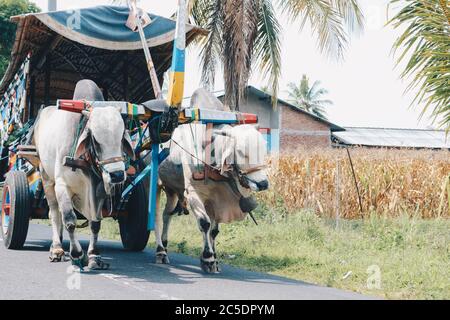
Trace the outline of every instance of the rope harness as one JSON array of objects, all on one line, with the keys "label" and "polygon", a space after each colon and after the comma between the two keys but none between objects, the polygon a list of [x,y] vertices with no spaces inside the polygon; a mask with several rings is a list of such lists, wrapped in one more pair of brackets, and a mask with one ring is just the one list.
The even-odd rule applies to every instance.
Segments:
[{"label": "rope harness", "polygon": [[[205,183],[208,178],[212,180],[217,182],[221,181],[223,182],[227,182],[230,187],[232,191],[239,199],[239,204],[242,210],[241,202],[246,200],[239,190],[239,189],[235,180],[231,175],[225,176],[221,173],[221,168],[216,167],[210,164],[193,154],[174,140],[172,138],[171,141],[187,154],[201,163],[210,170],[205,170],[205,175],[200,179],[195,179],[195,172],[193,178],[196,180],[201,180],[205,179]],[[248,181],[252,182],[256,184],[257,183],[246,175],[259,171],[267,167],[266,165],[257,166],[246,170],[241,170],[234,164],[232,171],[237,174],[239,182],[244,188],[249,188]],[[248,213],[251,218],[256,225],[258,225],[256,219],[251,210]],[[195,147],[196,145],[194,140]]]},{"label": "rope harness", "polygon": [[[83,114],[78,125],[74,141],[69,156],[70,159],[73,159],[73,163],[77,163],[76,165],[72,165],[73,169],[89,169],[98,177],[96,178],[102,179],[102,172],[107,171],[105,168],[106,165],[119,162],[126,162],[127,160],[123,156],[119,157],[115,157],[103,160],[100,160],[98,153],[95,147],[96,142],[88,127],[89,118]],[[88,130],[88,136],[90,140],[89,148],[85,152],[79,159],[74,159],[77,147],[82,133],[84,130]]]},{"label": "rope harness", "polygon": [[94,138],[91,133],[88,133],[89,137],[90,135],[91,142],[86,155],[88,159],[85,159],[90,163],[92,171],[96,174],[97,177],[101,178],[102,176],[102,172],[108,172],[105,167],[106,165],[119,162],[126,162],[126,159],[123,157],[115,157],[103,160],[99,160],[98,152],[97,151],[95,146],[96,142]]},{"label": "rope harness", "polygon": [[[171,141],[187,154],[200,163],[204,165],[204,167],[209,169],[204,176],[198,174],[197,179],[194,175],[194,180],[201,180],[209,178],[214,181],[230,181],[234,178],[228,173],[233,172],[236,174],[241,185],[246,188],[250,188],[248,182],[251,182],[256,184],[258,183],[247,176],[250,174],[264,169],[268,166],[264,165],[257,166],[244,170],[240,169],[236,164],[230,166],[232,170],[227,170],[227,175],[222,175],[222,168],[217,167],[201,159],[192,153],[182,146],[177,142],[171,138]],[[194,146],[197,152],[197,145],[194,139]],[[197,163],[197,169],[200,169]]]},{"label": "rope harness", "polygon": [[87,124],[88,120],[86,116],[82,115],[78,125],[74,141],[69,155],[72,158],[74,158],[79,139],[81,135]]},{"label": "rope harness", "polygon": [[[213,171],[216,172],[217,172],[222,176],[220,172],[221,172],[221,169],[210,164],[209,164],[205,161],[199,158],[195,155],[189,151],[177,142],[175,140],[171,139],[171,143],[172,142],[176,145],[183,151],[194,159],[196,160]],[[200,169],[198,165],[197,164],[197,168]],[[228,177],[224,177],[227,178],[228,180]]]}]

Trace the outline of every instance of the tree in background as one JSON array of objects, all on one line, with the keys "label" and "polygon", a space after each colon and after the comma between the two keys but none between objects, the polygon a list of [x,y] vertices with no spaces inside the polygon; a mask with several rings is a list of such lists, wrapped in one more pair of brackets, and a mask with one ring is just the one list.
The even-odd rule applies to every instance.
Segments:
[{"label": "tree in background", "polygon": [[433,121],[450,132],[450,10],[448,0],[391,0],[391,4],[399,4],[402,9],[389,21],[395,28],[406,27],[406,29],[394,44],[394,51],[402,50],[397,62],[407,60],[407,64],[401,75],[402,78],[413,77],[408,89],[418,88],[418,93],[411,104],[424,104],[422,115],[431,107]]},{"label": "tree in background", "polygon": [[278,84],[281,73],[281,36],[282,32],[276,8],[293,22],[300,22],[301,29],[308,23],[317,39],[319,49],[333,58],[341,58],[348,41],[348,33],[361,28],[363,24],[363,15],[356,0],[225,0],[190,0],[191,18],[194,23],[208,30],[210,35],[202,42],[202,81],[213,88],[217,66],[221,65],[224,72],[225,94],[225,103],[235,109],[239,109],[240,102],[253,70],[258,70],[267,81],[275,103],[278,93]]},{"label": "tree in background", "polygon": [[0,0],[0,36],[1,34],[0,43],[0,79],[2,78],[5,72],[9,62],[11,50],[14,43],[16,30],[16,24],[10,22],[10,17],[16,15],[33,12],[39,12],[40,10],[33,2],[26,0]]},{"label": "tree in background", "polygon": [[325,108],[332,105],[332,101],[324,98],[329,92],[325,89],[320,87],[321,84],[320,81],[315,81],[311,87],[308,77],[304,74],[298,86],[297,84],[291,82],[288,85],[289,102],[295,106],[299,108],[327,120]]},{"label": "tree in background", "polygon": [[[225,93],[225,103],[233,108],[238,109],[253,70],[258,70],[263,78],[266,79],[275,103],[278,93],[278,85],[281,74],[281,26],[279,21],[281,17],[277,16],[276,7],[292,22],[299,22],[302,29],[308,23],[317,39],[319,50],[334,58],[341,58],[348,41],[348,34],[363,27],[363,16],[358,4],[358,0],[188,0],[190,12],[190,21],[195,24],[209,31],[209,35],[199,42],[201,46],[202,70],[202,80],[209,88],[213,88],[216,73],[218,66],[222,67],[224,73]],[[112,2],[126,4],[125,0],[112,0]]]}]

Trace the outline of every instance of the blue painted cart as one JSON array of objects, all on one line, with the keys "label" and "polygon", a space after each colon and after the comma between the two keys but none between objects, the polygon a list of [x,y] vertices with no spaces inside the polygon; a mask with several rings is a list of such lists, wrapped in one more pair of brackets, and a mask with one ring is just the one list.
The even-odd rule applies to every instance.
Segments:
[{"label": "blue painted cart", "polygon": [[[103,6],[85,9],[25,15],[11,18],[18,23],[17,37],[12,61],[0,86],[0,112],[1,116],[0,131],[0,176],[4,177],[1,201],[1,233],[6,247],[10,249],[21,249],[25,243],[29,220],[48,218],[48,208],[39,172],[39,156],[31,143],[34,119],[40,106],[55,105],[68,112],[81,112],[86,109],[114,104],[121,108],[124,121],[132,133],[137,159],[129,162],[127,185],[110,208],[104,208],[104,216],[118,219],[123,246],[128,250],[139,251],[145,248],[150,232],[155,226],[156,198],[159,165],[169,154],[169,150],[160,148],[161,143],[169,140],[177,125],[191,122],[236,124],[257,122],[256,116],[226,112],[218,112],[196,108],[181,110],[184,85],[185,46],[196,37],[202,35],[204,31],[185,23],[187,16],[186,0],[179,0],[178,22],[139,11],[135,6],[129,7]],[[90,78],[99,84],[108,102],[98,101],[70,101],[75,83],[84,78]],[[162,103],[160,85],[165,71],[171,66],[168,97]],[[68,158],[66,165],[76,168],[77,159]],[[148,180],[149,190],[143,184]],[[137,29],[132,31],[124,25]]]}]

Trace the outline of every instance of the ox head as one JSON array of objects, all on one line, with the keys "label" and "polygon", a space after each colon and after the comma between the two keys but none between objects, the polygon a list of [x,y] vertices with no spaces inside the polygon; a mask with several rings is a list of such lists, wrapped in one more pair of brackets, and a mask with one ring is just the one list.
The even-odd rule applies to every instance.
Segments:
[{"label": "ox head", "polygon": [[248,196],[250,191],[263,191],[269,189],[269,184],[265,161],[267,154],[267,147],[266,142],[262,134],[252,125],[242,125],[216,132],[228,138],[222,146],[221,165],[222,173],[228,171],[234,173],[234,177],[238,180],[238,186],[239,190],[243,196]]},{"label": "ox head", "polygon": [[116,185],[123,184],[126,179],[126,171],[124,154],[127,154],[130,158],[134,159],[134,153],[129,134],[125,129],[124,121],[118,109],[113,107],[106,107],[104,108],[95,108],[88,113],[85,113],[89,118],[86,128],[80,137],[75,156],[79,157],[89,151],[94,159],[92,159],[95,163],[104,183],[106,194],[110,196],[112,188]]}]

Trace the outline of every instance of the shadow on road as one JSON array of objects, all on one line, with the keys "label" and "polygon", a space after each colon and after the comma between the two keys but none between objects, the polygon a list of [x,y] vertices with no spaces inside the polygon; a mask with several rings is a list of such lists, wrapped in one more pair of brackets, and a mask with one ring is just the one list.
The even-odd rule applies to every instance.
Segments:
[{"label": "shadow on road", "polygon": [[[51,227],[31,223],[26,244],[23,250],[14,252],[0,247],[0,257],[2,261],[0,298],[13,296],[26,298],[79,299],[158,299],[222,300],[229,299],[235,300],[298,299],[337,299],[341,300],[370,298],[346,291],[321,287],[272,275],[248,271],[222,264],[222,273],[215,275],[204,274],[199,265],[199,258],[175,253],[170,254],[171,266],[155,264],[155,253],[153,249],[148,248],[143,252],[126,252],[119,241],[99,241],[99,248],[103,259],[111,265],[110,270],[95,272],[83,272],[80,278],[73,272],[69,261],[61,263],[50,263],[48,258],[51,241]],[[88,236],[77,234],[85,251],[88,247]],[[274,263],[281,262],[263,258],[255,261],[270,267]],[[69,242],[64,240],[64,250],[69,251]]]},{"label": "shadow on road", "polygon": [[[155,253],[153,249],[147,249],[143,252],[131,252],[124,250],[119,242],[107,241],[99,241],[99,249],[102,255],[103,259],[111,265],[110,270],[99,272],[93,271],[85,273],[85,275],[98,275],[102,273],[119,280],[133,279],[135,283],[161,283],[184,284],[193,283],[201,280],[205,280],[213,282],[226,279],[231,281],[260,283],[271,284],[296,285],[300,284],[308,286],[309,284],[272,275],[253,272],[235,268],[227,265],[221,265],[222,272],[220,274],[210,275],[204,273],[199,266],[199,259],[175,253],[170,253],[171,265],[158,265],[154,263],[155,259]],[[25,245],[23,251],[48,252],[51,244],[51,240],[28,240]],[[85,240],[79,240],[85,251],[88,247],[89,241]],[[69,242],[64,240],[63,245],[66,252],[69,250]]]}]

